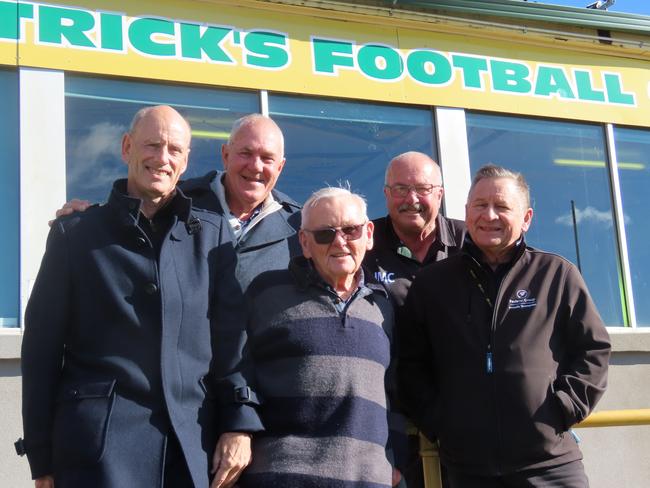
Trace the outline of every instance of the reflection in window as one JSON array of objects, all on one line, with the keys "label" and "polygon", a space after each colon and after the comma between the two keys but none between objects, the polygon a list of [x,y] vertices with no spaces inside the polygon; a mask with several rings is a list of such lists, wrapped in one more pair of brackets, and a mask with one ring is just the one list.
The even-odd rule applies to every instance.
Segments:
[{"label": "reflection in window", "polygon": [[192,128],[192,144],[188,167],[183,179],[201,175],[220,166],[220,145],[227,140],[232,123],[241,116],[253,112],[259,112],[259,100],[256,93],[229,91],[183,86],[175,86],[66,76],[66,126],[67,198],[82,198],[97,202],[105,201],[114,179],[126,177],[126,169],[120,155],[120,141],[136,111],[144,106],[163,104],[171,105],[187,118]]},{"label": "reflection in window", "polygon": [[19,312],[19,164],[20,160],[19,151],[18,77],[16,72],[0,70],[0,105],[2,109],[2,117],[0,117],[0,146],[3,152],[3,174],[0,180],[0,221],[3,227],[3,236],[0,240],[0,302],[0,327],[17,327]]},{"label": "reflection in window", "polygon": [[647,194],[650,187],[650,131],[621,128],[616,128],[614,132],[625,225],[637,323],[640,326],[650,326],[650,264],[650,227],[648,223],[648,201]]},{"label": "reflection in window", "polygon": [[367,198],[369,217],[376,218],[386,213],[382,190],[386,165],[396,155],[409,150],[420,151],[435,156],[432,115],[429,109],[410,108],[385,105],[376,105],[321,99],[313,99],[274,95],[269,95],[269,114],[280,126],[285,136],[287,162],[277,187],[301,203],[315,190],[327,185],[334,186],[348,179],[354,191],[359,192]]},{"label": "reflection in window", "polygon": [[616,240],[604,143],[604,132],[600,126],[556,121],[526,119],[480,114],[467,114],[467,121],[470,162],[473,173],[485,163],[495,163],[523,173],[530,184],[534,214],[531,228],[527,234],[527,241],[532,246],[560,254],[576,264],[580,262],[581,270],[605,323],[611,326],[620,326],[627,323],[617,256]]}]

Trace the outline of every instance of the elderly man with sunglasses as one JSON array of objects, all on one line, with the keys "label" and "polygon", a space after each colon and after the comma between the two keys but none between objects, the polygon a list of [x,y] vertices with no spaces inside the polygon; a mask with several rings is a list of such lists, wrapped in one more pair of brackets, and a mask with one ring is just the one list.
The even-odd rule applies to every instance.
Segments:
[{"label": "elderly man with sunglasses", "polygon": [[[462,221],[446,218],[440,212],[443,193],[441,170],[438,165],[426,154],[411,151],[398,155],[391,161],[386,170],[384,192],[389,216],[374,220],[374,247],[366,256],[364,265],[371,276],[385,285],[395,304],[398,326],[409,326],[398,319],[412,280],[423,267],[459,252],[465,235],[465,227]],[[419,454],[419,438],[414,428],[408,428],[404,417],[393,411],[391,418],[391,436],[397,465],[403,476],[404,482],[401,486],[412,488],[422,488],[424,484],[422,466]],[[412,432],[407,438],[406,431]]]},{"label": "elderly man with sunglasses", "polygon": [[287,270],[262,272],[247,289],[247,307],[251,314],[248,322],[246,353],[239,374],[253,382],[263,403],[258,412],[265,430],[253,437],[253,460],[238,483],[243,488],[266,486],[304,487],[388,487],[392,485],[392,470],[387,451],[388,434],[385,378],[390,359],[390,336],[393,323],[392,307],[384,287],[366,283],[361,266],[366,251],[373,247],[373,224],[367,220],[365,202],[361,197],[341,188],[326,188],[313,194],[302,208],[302,225],[299,236],[304,255],[291,260]]}]

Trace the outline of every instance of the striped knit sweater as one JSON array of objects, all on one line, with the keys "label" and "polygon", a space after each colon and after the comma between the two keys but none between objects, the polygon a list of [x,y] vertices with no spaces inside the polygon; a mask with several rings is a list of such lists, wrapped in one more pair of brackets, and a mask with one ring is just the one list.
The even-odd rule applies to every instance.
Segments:
[{"label": "striped knit sweater", "polygon": [[336,295],[317,275],[304,257],[292,259],[289,270],[264,272],[253,283],[247,293],[249,301],[248,349],[254,365],[254,383],[262,402],[260,413],[266,432],[255,434],[253,442],[253,460],[238,484],[243,488],[277,487],[324,488],[331,487],[378,488],[391,486],[391,467],[386,454],[388,434],[385,377],[390,358],[390,335],[393,319],[392,307],[383,288],[360,287],[344,308]]}]

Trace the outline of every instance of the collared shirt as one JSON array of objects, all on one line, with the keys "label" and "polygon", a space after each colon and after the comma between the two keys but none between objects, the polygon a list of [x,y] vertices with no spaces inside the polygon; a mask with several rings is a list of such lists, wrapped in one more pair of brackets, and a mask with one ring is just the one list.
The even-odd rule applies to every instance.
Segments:
[{"label": "collared shirt", "polygon": [[436,237],[422,262],[418,261],[407,246],[403,244],[395,232],[389,216],[374,220],[375,227],[374,234],[374,247],[366,254],[364,265],[369,276],[375,280],[384,284],[398,308],[402,306],[411,283],[415,276],[424,266],[446,258],[450,255],[458,252],[462,246],[465,233],[465,226],[462,221],[450,219],[438,214],[436,221]]},{"label": "collared shirt", "polygon": [[349,295],[347,299],[343,299],[334,288],[332,285],[325,281],[315,268],[312,259],[306,259],[307,263],[308,275],[310,280],[326,290],[331,294],[335,296],[334,305],[339,314],[344,313],[348,305],[359,292],[359,291],[365,287],[365,276],[362,268],[359,268],[354,277],[356,286],[354,291]]},{"label": "collared shirt", "polygon": [[227,202],[225,188],[223,184],[224,173],[220,178],[215,178],[214,182],[215,192],[217,196],[235,236],[238,240],[253,228],[265,217],[283,208],[273,197],[270,192],[265,201],[256,207],[248,219],[240,219],[234,216],[231,212]]}]

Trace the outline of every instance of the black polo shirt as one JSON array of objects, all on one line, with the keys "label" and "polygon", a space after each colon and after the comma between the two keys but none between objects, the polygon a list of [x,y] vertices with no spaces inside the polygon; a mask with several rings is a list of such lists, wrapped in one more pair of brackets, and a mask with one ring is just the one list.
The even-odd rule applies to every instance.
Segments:
[{"label": "black polo shirt", "polygon": [[464,222],[438,215],[436,222],[436,236],[423,262],[419,262],[412,254],[407,246],[403,244],[395,232],[389,216],[384,217],[373,220],[375,226],[374,233],[374,248],[366,254],[364,261],[366,276],[384,284],[397,307],[401,307],[404,303],[409,288],[415,276],[422,267],[445,258],[460,251],[466,231]]}]

